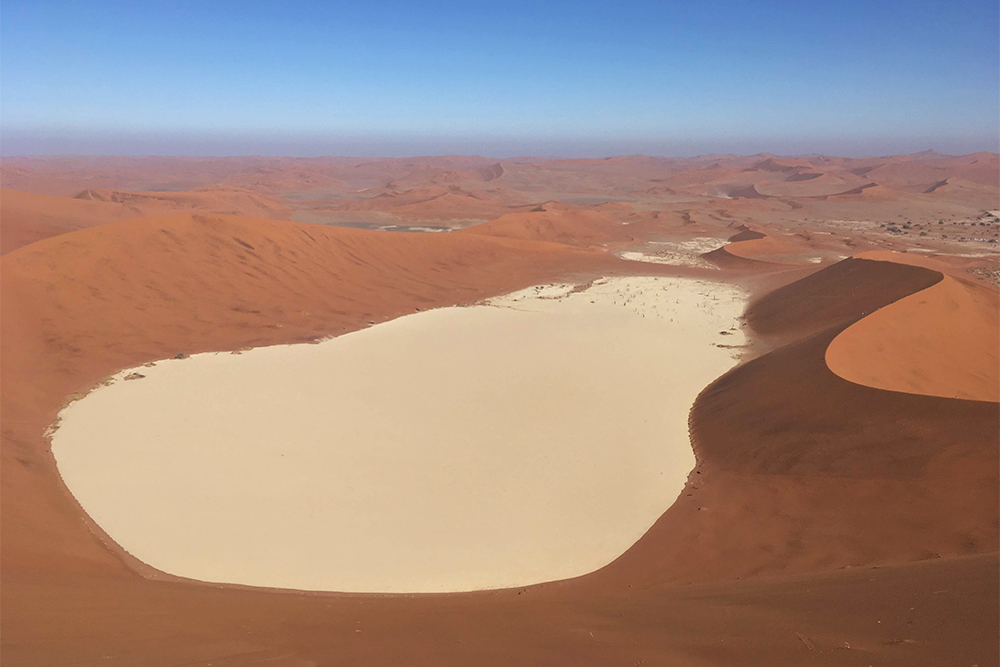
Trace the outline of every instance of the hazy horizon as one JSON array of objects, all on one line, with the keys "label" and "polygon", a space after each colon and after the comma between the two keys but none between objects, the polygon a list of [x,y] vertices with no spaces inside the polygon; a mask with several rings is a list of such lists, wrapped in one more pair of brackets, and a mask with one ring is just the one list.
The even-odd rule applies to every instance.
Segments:
[{"label": "hazy horizon", "polygon": [[862,158],[909,154],[930,151],[957,156],[980,152],[1000,153],[1000,140],[992,142],[961,138],[933,140],[923,137],[806,140],[802,139],[702,139],[607,141],[590,138],[568,139],[520,139],[348,138],[344,139],[317,137],[207,137],[189,134],[150,135],[110,134],[96,135],[14,131],[2,129],[0,133],[0,158],[27,157],[115,156],[130,157],[287,157],[294,158],[349,157],[370,159],[452,155],[489,157],[499,159],[532,158],[601,158],[630,155],[644,155],[667,158],[687,158],[713,154],[752,155],[766,153],[791,156],[816,154],[852,158]]}]

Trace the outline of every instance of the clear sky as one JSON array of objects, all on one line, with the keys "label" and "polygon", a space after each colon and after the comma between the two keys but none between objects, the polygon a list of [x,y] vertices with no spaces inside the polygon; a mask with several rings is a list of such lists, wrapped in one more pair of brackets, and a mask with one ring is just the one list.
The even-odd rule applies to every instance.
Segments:
[{"label": "clear sky", "polygon": [[838,0],[519,2],[515,1],[269,2],[93,2],[2,0],[0,14],[0,149],[6,155],[31,153],[385,155],[444,153],[596,155],[641,152],[666,155],[723,152],[878,154],[933,149],[954,153],[998,149],[1000,130],[1000,11],[997,0]]}]

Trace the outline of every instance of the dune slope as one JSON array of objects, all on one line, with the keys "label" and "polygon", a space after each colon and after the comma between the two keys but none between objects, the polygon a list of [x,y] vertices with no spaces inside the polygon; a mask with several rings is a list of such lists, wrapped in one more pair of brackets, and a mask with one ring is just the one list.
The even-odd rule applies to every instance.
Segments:
[{"label": "dune slope", "polygon": [[4,189],[0,193],[0,254],[5,254],[30,243],[60,234],[135,216],[116,202],[90,201],[73,198]]},{"label": "dune slope", "polygon": [[995,402],[1000,401],[1000,301],[997,291],[944,276],[940,282],[878,310],[847,328],[832,341],[826,352],[826,363],[836,375],[852,382],[881,389],[942,397]]},{"label": "dune slope", "polygon": [[822,330],[851,318],[858,318],[916,291],[921,290],[939,281],[942,277],[939,273],[911,266],[852,258],[840,262],[789,285],[776,289],[752,303],[746,313],[747,322],[758,333],[770,336],[800,336]]},{"label": "dune slope", "polygon": [[550,202],[528,212],[507,214],[489,222],[465,229],[462,233],[529,240],[548,241],[579,246],[595,246],[617,241],[631,240],[633,236],[630,229],[611,216],[601,212],[574,209],[554,202]]},{"label": "dune slope", "polygon": [[[802,335],[788,344],[730,371],[703,390],[691,412],[691,433],[699,465],[685,493],[636,546],[600,575],[636,582],[642,561],[657,563],[645,574],[654,580],[695,581],[751,576],[766,571],[800,571],[997,551],[998,464],[1000,406],[994,403],[958,400],[883,391],[848,382],[828,370],[824,352],[836,335],[870,311],[940,280],[940,274],[922,268],[868,260],[846,260],[768,294],[747,310],[747,319],[755,329],[783,335],[791,325]],[[784,310],[771,297],[781,292]]]}]

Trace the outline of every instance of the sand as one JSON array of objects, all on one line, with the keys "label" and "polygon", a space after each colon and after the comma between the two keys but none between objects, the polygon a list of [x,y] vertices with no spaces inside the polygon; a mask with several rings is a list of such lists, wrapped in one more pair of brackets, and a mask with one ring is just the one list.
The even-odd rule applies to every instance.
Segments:
[{"label": "sand", "polygon": [[[878,309],[844,330],[830,343],[825,356],[828,367],[840,377],[852,382],[881,389],[949,398],[996,402],[1000,400],[1000,296],[995,289],[943,275],[940,282]],[[869,257],[878,261],[915,261],[897,253],[890,255]]]},{"label": "sand", "polygon": [[578,576],[602,567],[628,549],[676,499],[695,463],[688,437],[687,414],[700,388],[735,364],[733,348],[744,341],[735,321],[745,306],[742,291],[729,285],[677,278],[609,278],[575,293],[572,285],[531,288],[472,307],[452,307],[417,313],[314,345],[273,346],[232,354],[203,354],[123,371],[116,379],[63,410],[52,448],[66,485],[100,526],[133,556],[168,573],[200,580],[282,588],[360,592],[447,592],[518,586]]},{"label": "sand", "polygon": [[[951,158],[927,155],[864,159],[807,158],[799,167],[880,184],[880,196],[804,197],[814,180],[793,180],[763,156],[709,156],[674,161],[638,156],[598,160],[518,160],[502,163],[502,174],[488,183],[474,171],[496,164],[487,158],[434,157],[396,160],[249,158],[4,158],[3,187],[63,196],[31,208],[21,219],[0,212],[3,248],[32,242],[1,257],[0,496],[3,603],[0,607],[0,645],[5,665],[331,664],[408,665],[692,664],[697,665],[995,665],[998,653],[998,404],[877,389],[845,380],[830,371],[823,357],[832,338],[867,314],[939,282],[941,274],[854,258],[822,269],[807,258],[839,259],[869,249],[925,248],[945,257],[963,278],[997,286],[995,243],[1000,227],[980,214],[996,207],[996,153]],[[171,580],[130,559],[90,521],[60,479],[44,433],[66,400],[118,370],[178,354],[303,342],[436,307],[467,303],[532,285],[632,272],[691,276],[699,269],[620,260],[614,253],[643,242],[729,236],[743,226],[798,240],[786,266],[731,256],[711,277],[748,285],[755,299],[746,315],[753,359],[703,388],[690,417],[698,465],[680,497],[633,547],[605,568],[569,581],[524,588],[432,596],[287,593]],[[386,234],[229,216],[173,215],[120,222],[88,214],[83,232],[57,218],[86,200],[62,201],[91,188],[148,192],[234,183],[280,199],[294,212],[442,181],[530,214],[485,234]],[[755,182],[783,180],[786,197],[709,199],[704,184],[741,187],[748,167]],[[991,202],[964,188],[959,202],[931,184],[954,176],[992,186]],[[631,201],[572,209],[555,201],[581,198]],[[464,202],[461,209],[440,208],[441,224],[471,217]],[[601,211],[611,218],[589,219],[580,211]],[[907,354],[929,354],[918,343]]]}]

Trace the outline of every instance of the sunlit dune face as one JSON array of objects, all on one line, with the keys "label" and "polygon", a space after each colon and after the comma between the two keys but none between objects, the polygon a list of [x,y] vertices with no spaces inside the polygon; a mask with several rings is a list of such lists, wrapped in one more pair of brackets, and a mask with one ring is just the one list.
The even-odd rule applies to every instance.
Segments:
[{"label": "sunlit dune face", "polygon": [[676,498],[695,462],[688,439],[687,413],[698,391],[732,365],[743,336],[734,324],[744,305],[742,292],[727,285],[678,279],[634,278],[603,280],[581,292],[571,286],[534,288],[476,306],[417,313],[315,345],[281,346],[171,360],[131,370],[64,410],[52,446],[65,482],[94,520],[134,557],[169,573],[207,581],[302,589],[389,592],[457,591],[515,586],[582,575],[606,564],[629,548]]}]

